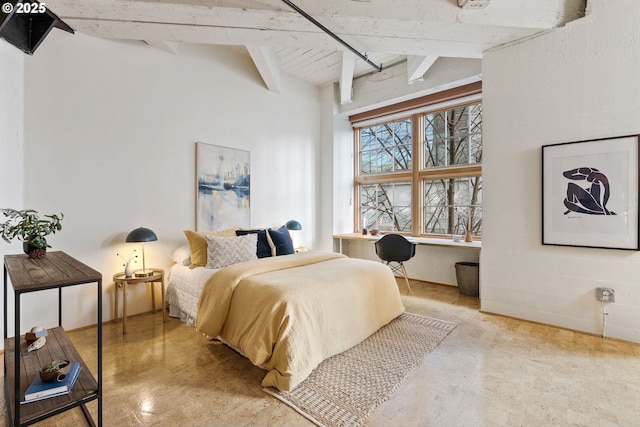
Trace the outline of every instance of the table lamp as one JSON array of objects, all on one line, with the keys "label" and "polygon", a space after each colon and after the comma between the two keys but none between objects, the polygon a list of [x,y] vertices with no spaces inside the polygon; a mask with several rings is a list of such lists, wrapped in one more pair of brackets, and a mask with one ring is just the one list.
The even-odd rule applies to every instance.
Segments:
[{"label": "table lamp", "polygon": [[289,229],[289,233],[291,236],[293,245],[296,251],[304,250],[304,246],[297,246],[295,240],[297,240],[296,236],[294,236],[295,232],[302,230],[302,226],[301,226],[300,222],[299,222],[295,220],[290,220],[285,223],[285,227],[288,231]]},{"label": "table lamp", "polygon": [[286,222],[285,226],[287,230],[302,230],[301,224],[298,221],[294,220],[290,220]]},{"label": "table lamp", "polygon": [[125,241],[128,243],[142,243],[142,247],[143,269],[138,271],[134,272],[134,277],[145,277],[153,275],[153,270],[146,270],[144,247],[144,242],[156,241],[157,237],[155,233],[151,230],[144,227],[140,227],[135,229],[128,234]]}]

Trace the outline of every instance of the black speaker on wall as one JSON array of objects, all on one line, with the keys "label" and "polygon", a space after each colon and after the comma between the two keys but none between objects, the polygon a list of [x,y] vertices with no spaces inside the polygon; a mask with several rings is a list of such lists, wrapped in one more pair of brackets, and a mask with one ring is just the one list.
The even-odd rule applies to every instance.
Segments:
[{"label": "black speaker on wall", "polygon": [[73,34],[73,30],[52,12],[46,8],[44,4],[34,1],[23,2],[22,0],[2,0],[0,16],[0,37],[24,52],[28,54],[33,54],[34,52],[53,28],[58,28]]}]

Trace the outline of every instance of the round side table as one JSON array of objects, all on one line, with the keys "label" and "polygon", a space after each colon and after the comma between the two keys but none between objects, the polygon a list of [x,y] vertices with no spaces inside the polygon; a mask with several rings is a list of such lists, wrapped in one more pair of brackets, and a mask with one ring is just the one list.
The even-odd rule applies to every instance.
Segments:
[{"label": "round side table", "polygon": [[115,284],[115,311],[114,320],[118,317],[119,305],[118,288],[123,288],[123,334],[127,334],[127,291],[128,285],[133,285],[141,283],[151,283],[152,308],[152,312],[156,313],[155,294],[155,288],[154,284],[158,282],[161,284],[161,307],[163,314],[163,321],[167,320],[166,316],[165,295],[164,270],[160,269],[153,269],[153,274],[148,276],[140,277],[133,276],[129,277],[126,277],[124,272],[117,273],[112,277]]}]

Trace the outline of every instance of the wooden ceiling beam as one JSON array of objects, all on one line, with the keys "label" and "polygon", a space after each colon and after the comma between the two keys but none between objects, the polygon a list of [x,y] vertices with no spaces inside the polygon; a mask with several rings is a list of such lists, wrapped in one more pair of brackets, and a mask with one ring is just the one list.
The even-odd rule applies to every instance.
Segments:
[{"label": "wooden ceiling beam", "polygon": [[269,91],[280,94],[281,92],[281,72],[277,57],[271,48],[259,46],[246,46],[247,49],[256,67]]},{"label": "wooden ceiling beam", "polygon": [[352,89],[355,65],[356,56],[347,51],[343,51],[342,56],[342,62],[341,73],[339,82],[340,92],[340,104],[344,104],[352,102]]},{"label": "wooden ceiling beam", "polygon": [[[295,4],[325,25],[335,24],[335,28],[344,28],[344,20],[362,23],[365,29],[371,21],[419,22],[424,25],[465,23],[492,26],[507,26],[551,29],[563,25],[567,22],[584,16],[584,0],[511,0],[490,5],[484,10],[463,10],[452,0],[388,0],[366,1],[339,1],[295,0]],[[144,20],[148,17],[157,22],[168,19],[175,19],[179,22],[203,23],[203,20],[219,18],[242,25],[257,24],[264,28],[276,27],[287,28],[291,25],[301,25],[307,29],[309,24],[304,18],[293,19],[296,14],[279,0],[263,0],[259,2],[243,0],[47,0],[47,7],[60,16],[112,19],[126,18],[133,20]]]},{"label": "wooden ceiling beam", "polygon": [[[325,36],[321,30],[293,11],[285,10],[244,9],[238,8],[135,1],[109,0],[87,0],[80,2],[73,0],[51,0],[48,4],[66,21],[74,21],[79,28],[91,28],[92,24],[112,27],[113,38],[125,38],[114,32],[122,28],[117,22],[153,32],[156,25],[164,24],[173,27],[183,26],[192,27],[194,31],[209,27],[232,32],[235,36],[242,35],[241,30],[283,34],[290,38],[305,40],[305,35],[318,34]],[[333,32],[360,51],[391,52],[395,50],[384,50],[362,39],[367,38],[373,41],[387,37],[399,46],[406,40],[446,40],[487,45],[510,41],[553,28],[543,18],[524,26],[516,19],[498,24],[491,24],[490,16],[483,16],[483,20],[472,19],[473,14],[466,20],[457,15],[440,17],[436,14],[429,14],[425,20],[420,18],[421,12],[415,11],[414,17],[400,20],[389,17],[378,17],[364,14],[359,16],[333,14],[317,17]],[[458,14],[460,9],[451,5]],[[425,6],[418,10],[426,10]]]},{"label": "wooden ceiling beam", "polygon": [[[309,48],[325,50],[341,50],[340,44],[322,32],[305,32],[301,33],[255,29],[182,25],[153,23],[135,23],[123,21],[90,20],[67,18],[65,22],[78,31],[101,38],[136,40],[153,40],[224,45],[254,45],[272,47]],[[423,56],[432,55],[467,58],[481,58],[483,51],[493,46],[493,43],[480,41],[470,42],[441,39],[402,38],[379,36],[360,36],[354,45],[364,46],[361,50],[368,53],[388,53]]]},{"label": "wooden ceiling beam", "polygon": [[415,56],[411,55],[407,57],[407,79],[409,84],[417,82],[422,81],[425,74],[431,66],[435,63],[439,56],[432,55],[426,56]]}]

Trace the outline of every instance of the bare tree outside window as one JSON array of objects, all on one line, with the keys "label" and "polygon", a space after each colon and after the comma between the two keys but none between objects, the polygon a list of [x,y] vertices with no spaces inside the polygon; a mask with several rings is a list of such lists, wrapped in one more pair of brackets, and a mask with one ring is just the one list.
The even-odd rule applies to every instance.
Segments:
[{"label": "bare tree outside window", "polygon": [[[425,129],[425,168],[446,167],[458,165],[480,164],[482,156],[482,106],[480,103],[424,115]],[[464,234],[468,226],[473,235],[480,236],[482,229],[482,180],[480,176],[466,178],[452,177],[424,181],[424,232],[439,234]]]},{"label": "bare tree outside window", "polygon": [[[364,128],[360,130],[360,174],[367,174],[386,173],[400,171],[410,171],[412,166],[412,125],[411,118],[405,119]],[[411,182],[406,182],[384,184],[380,183],[360,185],[361,215],[364,227],[388,231],[411,231]]]},{"label": "bare tree outside window", "polygon": [[363,222],[366,228],[373,228],[384,231],[394,231],[411,232],[411,182],[403,182],[401,183],[379,184],[366,184],[361,186],[361,194]]},{"label": "bare tree outside window", "polygon": [[[385,231],[441,235],[464,234],[468,227],[474,236],[482,236],[482,181],[481,172],[482,150],[482,103],[476,103],[418,114],[402,119],[356,129],[356,140],[358,148],[356,186],[359,203],[360,225]],[[420,218],[414,218],[412,205],[421,202]],[[415,164],[418,169],[417,173],[411,170]],[[412,197],[420,197],[418,202]],[[419,187],[418,193],[412,190]]]},{"label": "bare tree outside window", "polygon": [[363,128],[360,132],[361,137],[360,152],[361,174],[370,174],[381,173],[405,170],[410,170],[412,162],[412,146],[411,119],[404,119],[404,120]]},{"label": "bare tree outside window", "polygon": [[424,225],[426,234],[465,234],[469,219],[471,219],[470,229],[473,235],[481,236],[482,227],[482,177],[472,177],[426,180],[424,181],[425,195],[424,212],[425,216]]}]

